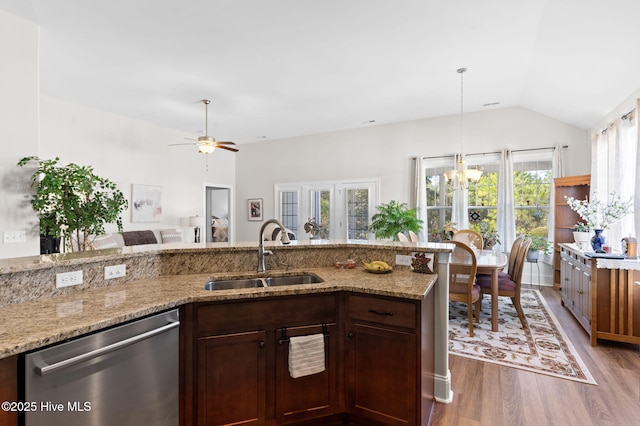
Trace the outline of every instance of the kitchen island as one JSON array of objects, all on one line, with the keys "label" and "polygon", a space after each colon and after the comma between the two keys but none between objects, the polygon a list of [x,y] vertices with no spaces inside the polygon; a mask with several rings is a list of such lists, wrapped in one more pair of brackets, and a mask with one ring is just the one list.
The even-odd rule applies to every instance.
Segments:
[{"label": "kitchen island", "polygon": [[[414,274],[406,267],[397,267],[391,274],[379,275],[367,273],[361,269],[336,269],[330,266],[338,259],[381,259],[393,264],[396,255],[422,251],[434,253],[434,273],[446,271],[450,247],[446,244],[423,245],[391,243],[333,243],[271,247],[279,262],[293,266],[287,272],[283,269],[269,271],[271,275],[314,274],[323,279],[322,283],[252,289],[207,291],[202,288],[207,278],[234,278],[252,276],[256,258],[255,245],[209,244],[151,250],[119,251],[98,256],[68,256],[63,259],[54,259],[45,266],[40,262],[15,262],[12,270],[0,263],[4,288],[26,284],[28,275],[40,275],[30,300],[18,300],[0,307],[4,327],[0,336],[0,355],[6,365],[20,353],[175,307],[181,307],[181,333],[185,375],[183,409],[193,425],[198,414],[198,352],[205,354],[212,337],[260,327],[263,334],[264,362],[267,369],[262,384],[272,391],[277,380],[272,374],[279,361],[275,335],[286,328],[297,334],[296,327],[309,327],[310,333],[322,329],[323,324],[331,329],[327,363],[334,366],[328,374],[332,406],[327,411],[329,418],[338,419],[346,413],[356,414],[354,418],[369,419],[372,415],[380,424],[418,424],[432,409],[433,382],[440,376],[448,377],[448,366],[443,376],[438,371],[439,346],[437,342],[440,326],[436,274]],[[352,395],[364,395],[360,387],[370,384],[364,375],[356,376],[350,367],[367,359],[358,354],[357,348],[375,347],[380,338],[392,340],[403,335],[405,345],[409,344],[417,350],[406,361],[412,368],[415,386],[414,399],[408,403],[415,409],[406,422],[393,412],[380,414],[366,404],[375,400],[359,400]],[[205,311],[215,318],[218,311],[247,306],[279,312],[274,306],[289,306],[293,315],[310,300],[324,302],[310,305],[327,307],[321,314],[287,322],[288,315],[261,324],[233,323],[220,330],[207,327]],[[43,285],[42,275],[82,268],[88,288],[51,294],[51,277]],[[394,314],[390,323],[375,324],[381,319],[362,318],[362,305],[370,302],[386,304],[410,313]],[[287,418],[268,397],[263,402],[265,415],[258,424],[271,424],[303,422],[305,415],[296,414]],[[127,276],[107,281],[101,278],[101,268],[122,262],[127,264]],[[27,298],[27,291],[17,291],[18,297]],[[282,388],[283,395],[300,393]],[[422,397],[420,389],[427,387]]]}]

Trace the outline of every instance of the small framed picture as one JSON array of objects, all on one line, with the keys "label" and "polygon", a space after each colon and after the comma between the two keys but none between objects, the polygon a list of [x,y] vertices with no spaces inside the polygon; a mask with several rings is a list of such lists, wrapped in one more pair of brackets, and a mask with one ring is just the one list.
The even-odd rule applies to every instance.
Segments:
[{"label": "small framed picture", "polygon": [[260,197],[256,199],[248,199],[248,207],[249,215],[248,220],[253,221],[262,221],[263,219],[262,208],[263,210],[263,201]]}]

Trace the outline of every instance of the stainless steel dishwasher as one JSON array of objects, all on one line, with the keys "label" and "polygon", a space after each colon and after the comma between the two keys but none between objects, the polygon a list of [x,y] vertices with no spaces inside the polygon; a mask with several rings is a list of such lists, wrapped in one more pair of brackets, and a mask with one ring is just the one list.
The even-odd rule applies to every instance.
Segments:
[{"label": "stainless steel dishwasher", "polygon": [[26,426],[83,425],[117,426],[134,425],[178,425],[179,419],[179,347],[179,316],[177,310],[172,310],[30,353],[24,356],[24,415],[22,420]]}]

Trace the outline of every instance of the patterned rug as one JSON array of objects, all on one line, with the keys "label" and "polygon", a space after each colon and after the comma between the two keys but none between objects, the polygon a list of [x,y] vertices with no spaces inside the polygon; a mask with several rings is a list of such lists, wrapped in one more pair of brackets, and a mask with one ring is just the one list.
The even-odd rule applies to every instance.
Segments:
[{"label": "patterned rug", "polygon": [[491,332],[491,317],[490,298],[485,295],[480,324],[474,324],[474,338],[469,338],[466,304],[450,302],[449,340],[449,350],[452,354],[544,374],[591,384],[597,384],[538,291],[534,290],[522,290],[521,301],[528,327],[524,330],[509,297],[499,297],[499,332]]}]

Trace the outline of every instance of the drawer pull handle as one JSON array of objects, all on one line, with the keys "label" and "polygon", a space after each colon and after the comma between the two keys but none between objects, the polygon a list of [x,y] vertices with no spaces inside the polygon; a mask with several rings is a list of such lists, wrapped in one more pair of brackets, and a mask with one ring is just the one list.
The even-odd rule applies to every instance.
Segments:
[{"label": "drawer pull handle", "polygon": [[353,332],[349,332],[348,334],[348,338],[351,339],[354,337],[354,333]]},{"label": "drawer pull handle", "polygon": [[393,316],[393,312],[383,311],[378,310],[374,309],[369,309],[369,312],[377,315],[388,316]]},{"label": "drawer pull handle", "polygon": [[262,349],[265,347],[265,343],[264,341],[260,341],[259,344],[259,348]]}]

